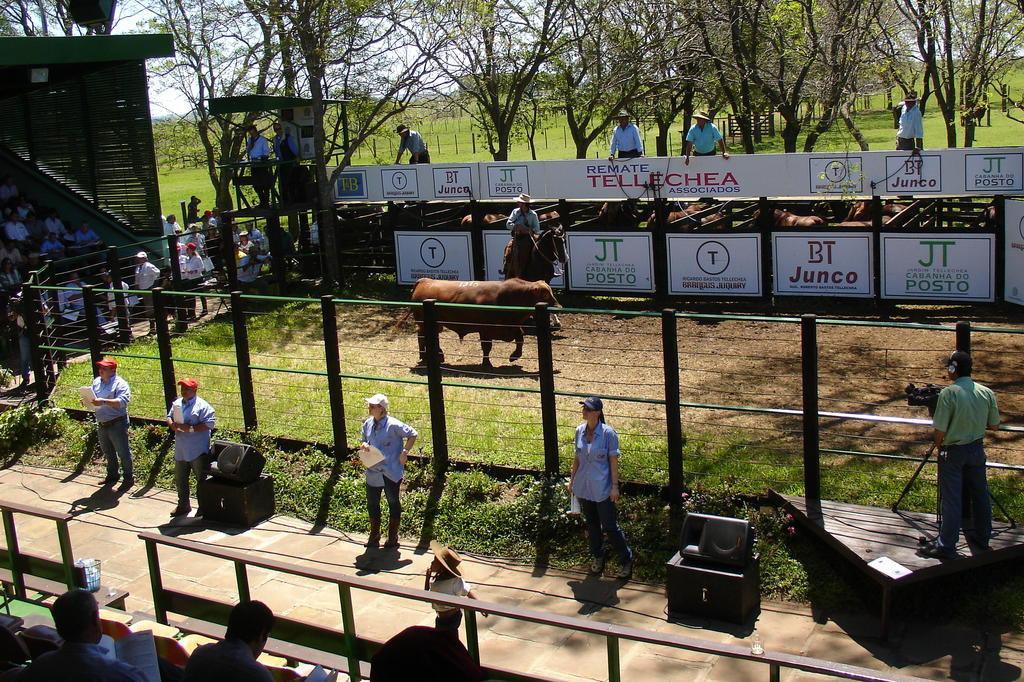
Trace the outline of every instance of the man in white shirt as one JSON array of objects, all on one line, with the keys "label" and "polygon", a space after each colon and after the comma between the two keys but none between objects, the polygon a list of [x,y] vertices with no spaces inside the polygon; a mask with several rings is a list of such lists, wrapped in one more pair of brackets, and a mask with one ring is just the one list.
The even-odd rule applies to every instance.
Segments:
[{"label": "man in white shirt", "polygon": [[919,106],[916,93],[912,91],[905,96],[904,103],[900,108],[899,125],[897,133],[897,142],[896,149],[903,151],[920,151],[923,147],[923,116]]},{"label": "man in white shirt", "polygon": [[10,241],[22,244],[28,243],[29,238],[29,234],[23,222],[18,218],[16,214],[12,213],[4,225],[4,231],[6,238]]},{"label": "man in white shirt", "polygon": [[51,210],[48,216],[43,222],[45,234],[54,234],[62,241],[67,241],[69,237],[66,227],[60,219],[56,210]]},{"label": "man in white shirt", "polygon": [[[202,284],[204,277],[204,266],[202,257],[198,255],[196,243],[188,242],[185,246],[185,252],[180,264],[183,289],[194,290]],[[191,297],[183,298],[182,304],[188,320],[196,320],[195,299]]]},{"label": "man in white shirt", "polygon": [[[141,251],[136,254],[136,266],[134,274],[135,284],[135,289],[145,291],[152,289],[160,277],[160,270],[154,265],[148,261],[148,256],[145,251]],[[144,294],[142,298],[144,316],[149,320],[149,333],[155,333],[155,323],[152,294]]]},{"label": "man in white shirt", "polygon": [[177,234],[177,224],[175,215],[171,214],[172,215],[167,215],[163,222],[163,232],[164,236],[171,236]]},{"label": "man in white shirt", "polygon": [[618,151],[618,158],[636,158],[642,156],[644,151],[642,138],[638,127],[630,122],[630,117],[627,111],[623,110],[618,113],[618,123],[613,132],[610,149],[609,161],[613,161]]}]

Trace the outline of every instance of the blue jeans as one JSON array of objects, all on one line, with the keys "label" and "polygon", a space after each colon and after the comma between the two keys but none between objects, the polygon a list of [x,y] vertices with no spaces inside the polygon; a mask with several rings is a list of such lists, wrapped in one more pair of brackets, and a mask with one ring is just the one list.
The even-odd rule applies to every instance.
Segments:
[{"label": "blue jeans", "polygon": [[118,461],[119,459],[124,480],[133,480],[133,465],[128,436],[128,428],[129,424],[127,416],[112,421],[109,425],[98,424],[98,439],[100,448],[106,458],[107,466],[107,478],[114,478],[118,477]]},{"label": "blue jeans", "polygon": [[381,519],[381,493],[383,492],[387,500],[389,509],[389,518],[398,519],[401,515],[402,509],[400,499],[400,482],[396,482],[384,476],[384,486],[380,487],[366,485],[366,489],[369,518],[377,520]]},{"label": "blue jeans", "polygon": [[632,552],[627,543],[623,533],[617,522],[617,512],[615,504],[608,498],[600,502],[579,499],[580,509],[586,523],[591,555],[596,558],[603,557],[603,540],[604,532],[608,535],[612,545],[618,554],[621,563],[629,563],[632,559]]},{"label": "blue jeans", "polygon": [[973,538],[980,543],[987,543],[991,535],[992,523],[991,504],[986,476],[986,457],[981,440],[971,444],[947,446],[939,455],[938,471],[942,517],[938,545],[941,549],[951,552],[955,551],[961,528],[963,503],[962,496],[966,485],[973,513]]}]

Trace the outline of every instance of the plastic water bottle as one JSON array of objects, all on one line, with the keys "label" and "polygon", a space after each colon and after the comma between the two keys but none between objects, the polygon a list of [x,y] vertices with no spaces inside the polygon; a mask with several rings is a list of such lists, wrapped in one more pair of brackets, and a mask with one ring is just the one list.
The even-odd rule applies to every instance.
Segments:
[{"label": "plastic water bottle", "polygon": [[764,655],[764,650],[761,638],[759,634],[755,631],[753,634],[751,642],[751,654],[756,655]]}]

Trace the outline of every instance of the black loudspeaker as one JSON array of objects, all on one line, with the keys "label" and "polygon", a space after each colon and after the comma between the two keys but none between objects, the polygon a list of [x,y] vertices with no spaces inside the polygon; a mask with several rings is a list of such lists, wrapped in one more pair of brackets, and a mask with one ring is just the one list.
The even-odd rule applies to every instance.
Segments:
[{"label": "black loudspeaker", "polygon": [[87,26],[92,24],[105,23],[110,19],[113,5],[112,0],[70,0],[68,9],[72,19],[78,24]]},{"label": "black loudspeaker", "polygon": [[261,475],[266,463],[265,457],[249,445],[219,440],[211,443],[211,456],[213,460],[210,466],[210,474],[215,477],[242,483],[250,483],[256,481]]},{"label": "black loudspeaker", "polygon": [[754,542],[753,529],[747,520],[702,514],[688,513],[684,520],[678,552],[691,563],[712,566],[738,568],[743,569],[750,560]]},{"label": "black loudspeaker", "polygon": [[199,508],[205,520],[213,521],[246,527],[251,527],[273,515],[275,508],[273,478],[269,476],[261,476],[255,482],[243,483],[223,479],[207,478],[199,484],[197,494]]},{"label": "black loudspeaker", "polygon": [[714,568],[704,564],[696,565],[678,552],[668,563],[666,585],[669,619],[679,619],[686,616],[708,618],[740,624],[744,623],[760,608],[759,579],[759,557],[755,554],[741,571],[725,568]]}]

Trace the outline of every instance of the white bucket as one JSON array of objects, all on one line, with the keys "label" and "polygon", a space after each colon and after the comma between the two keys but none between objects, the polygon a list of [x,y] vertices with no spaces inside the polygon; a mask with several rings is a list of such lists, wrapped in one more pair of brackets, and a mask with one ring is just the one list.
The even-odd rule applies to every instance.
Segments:
[{"label": "white bucket", "polygon": [[83,569],[84,579],[84,588],[91,592],[96,592],[100,589],[101,571],[101,561],[97,559],[88,558],[76,560],[75,566]]}]

